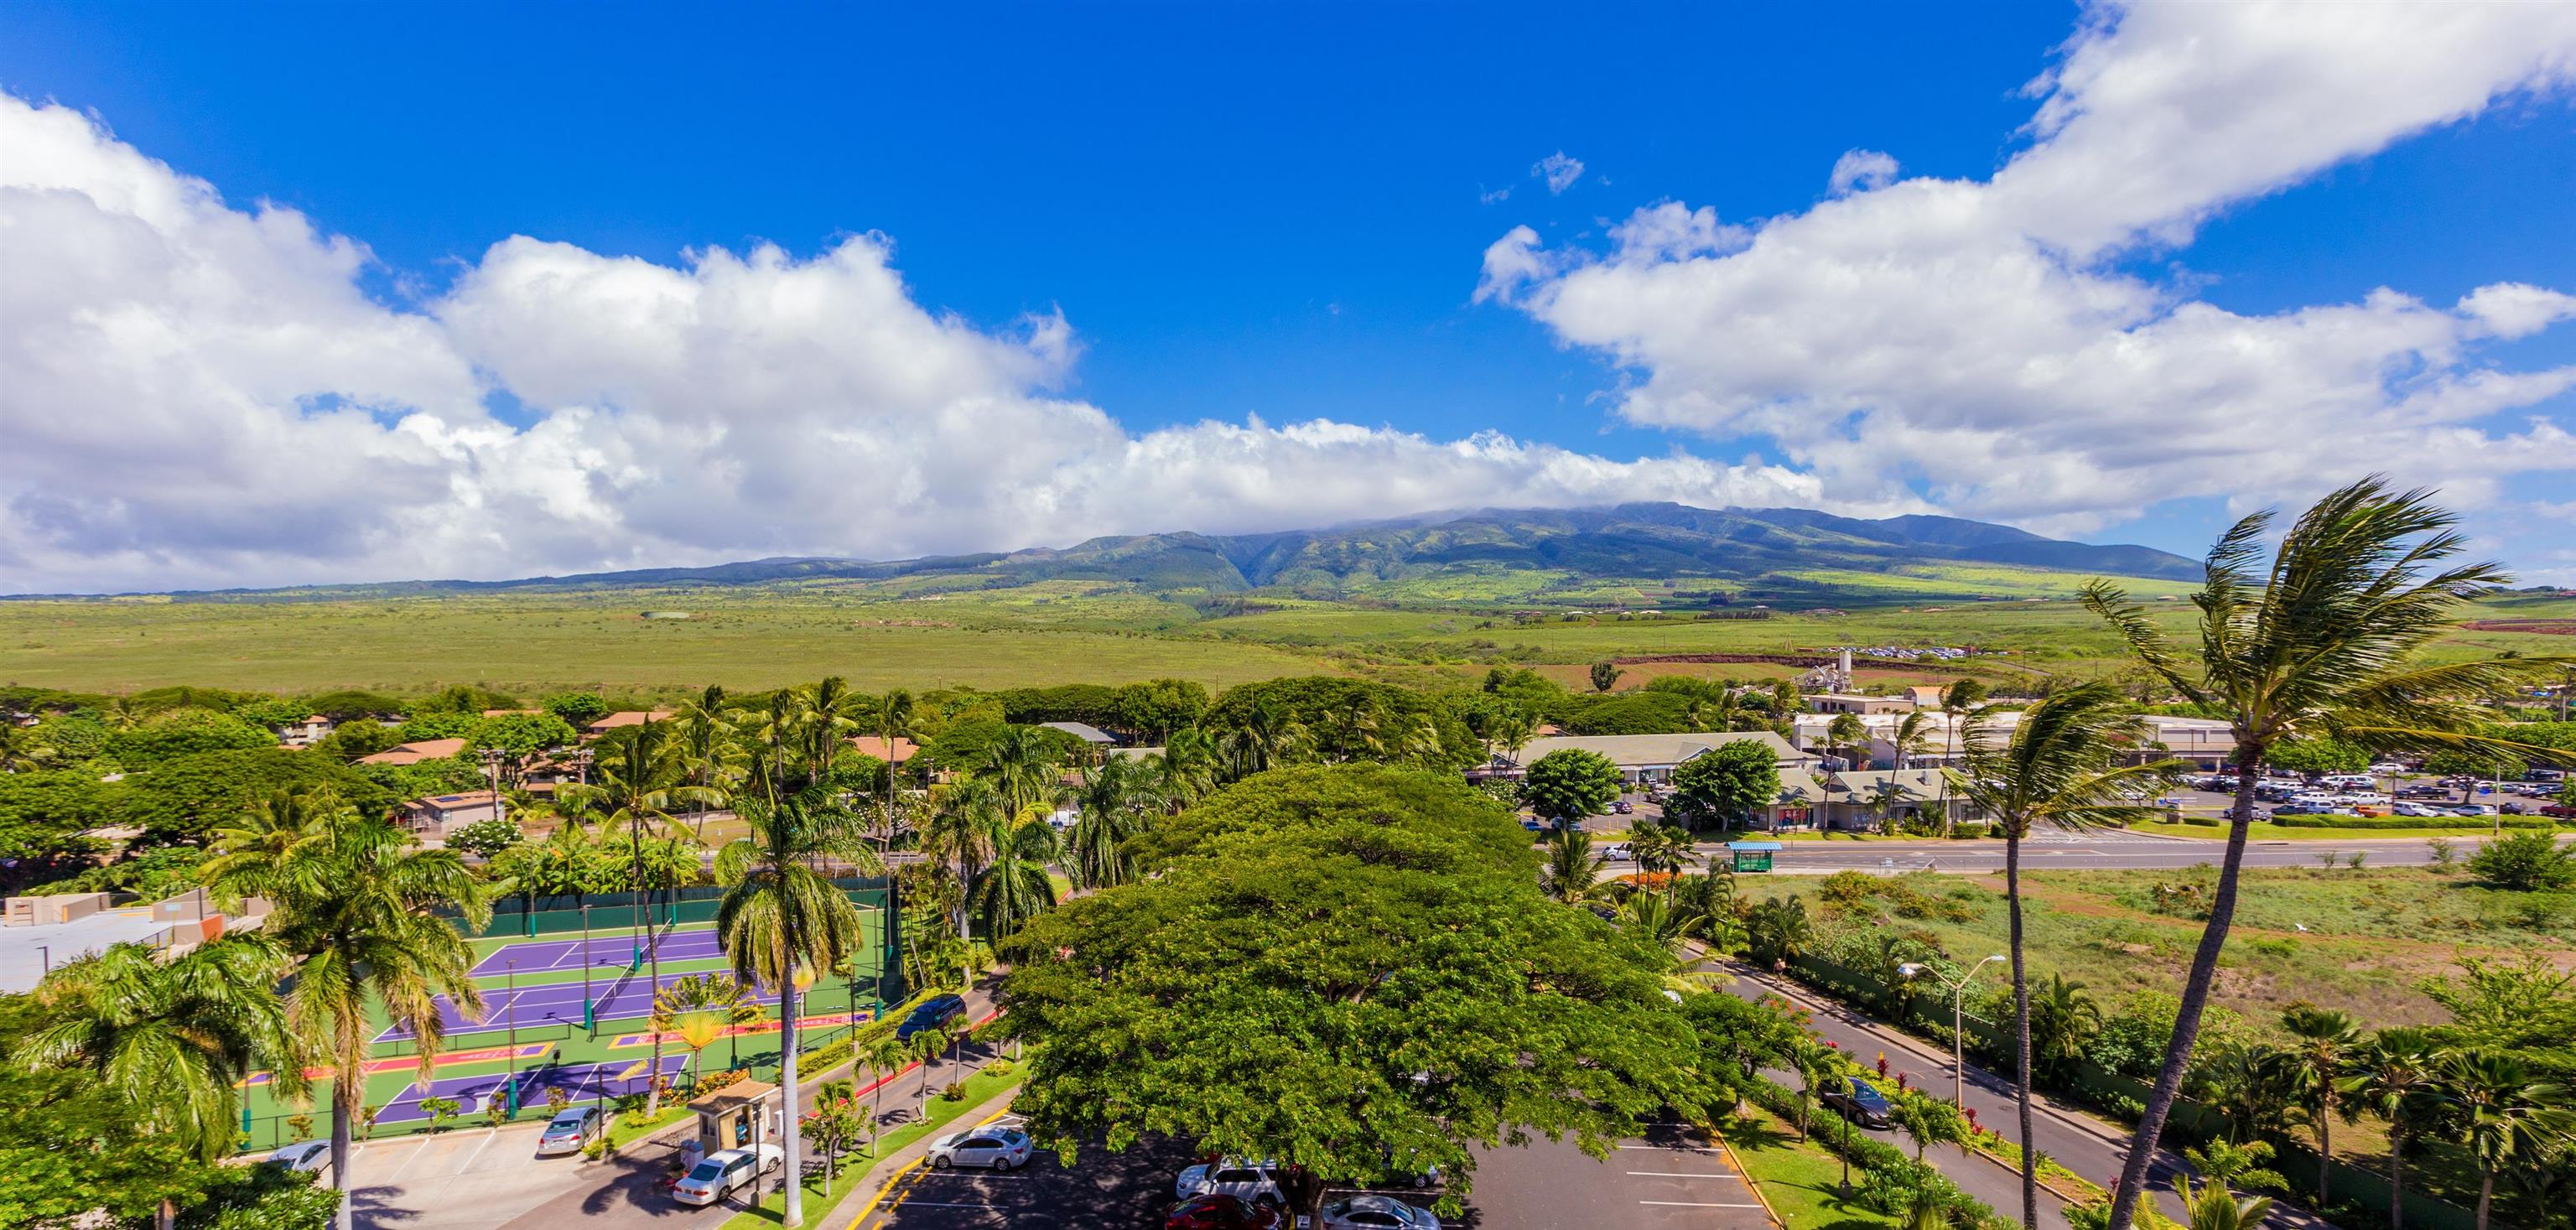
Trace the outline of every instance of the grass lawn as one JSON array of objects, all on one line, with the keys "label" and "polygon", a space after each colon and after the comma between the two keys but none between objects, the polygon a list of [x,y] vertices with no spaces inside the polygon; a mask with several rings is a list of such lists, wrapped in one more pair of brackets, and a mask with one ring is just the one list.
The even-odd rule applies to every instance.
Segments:
[{"label": "grass lawn", "polygon": [[[2440,1021],[2446,1014],[2414,984],[2452,971],[2462,953],[2508,957],[2537,952],[2563,965],[2576,961],[2576,893],[2511,893],[2479,887],[2464,871],[2366,866],[2362,868],[2249,868],[2243,874],[2238,916],[2221,961],[2215,1003],[2267,1027],[2287,1004],[2300,1000],[2341,1007],[2375,1026]],[[2035,971],[2080,981],[2107,1010],[2129,991],[2171,991],[2181,983],[2203,922],[2185,906],[2159,907],[2156,888],[2198,887],[2205,901],[2215,867],[2175,870],[2026,872],[2026,942]],[[1883,898],[1830,918],[1815,881],[1737,883],[1746,894],[1804,897],[1824,939],[1845,933],[1874,934],[1891,928],[1924,935],[1953,955],[2000,951],[2007,925],[1999,877],[1947,877],[1919,874],[1890,880],[1945,908],[1925,911]]]},{"label": "grass lawn", "polygon": [[1789,1230],[1876,1230],[1897,1225],[1899,1220],[1838,1195],[1845,1163],[1819,1146],[1798,1141],[1792,1126],[1755,1107],[1753,1120],[1724,1117],[1719,1125],[1729,1147]]},{"label": "grass lawn", "polygon": [[[875,1158],[891,1153],[934,1133],[998,1095],[1017,1086],[1025,1076],[1025,1067],[1016,1063],[1008,1074],[996,1076],[982,1070],[967,1079],[965,1095],[961,1100],[935,1099],[929,1103],[925,1118],[885,1133],[871,1150],[846,1156],[839,1178],[832,1183],[833,1190],[827,1195],[820,1174],[806,1181],[804,1214],[807,1224],[819,1224],[823,1217],[852,1195]],[[783,1220],[783,1199],[775,1206],[766,1203],[738,1214],[723,1224],[726,1230],[744,1230],[779,1225]]]}]

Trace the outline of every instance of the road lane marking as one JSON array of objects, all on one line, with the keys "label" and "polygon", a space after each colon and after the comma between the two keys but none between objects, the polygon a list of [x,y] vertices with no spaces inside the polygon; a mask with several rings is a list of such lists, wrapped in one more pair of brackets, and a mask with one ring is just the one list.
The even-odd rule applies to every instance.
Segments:
[{"label": "road lane marking", "polygon": [[1761,1204],[1744,1203],[1687,1202],[1671,1201],[1641,1200],[1636,1203],[1643,1205],[1673,1207],[1726,1208],[1763,1208]]},{"label": "road lane marking", "polygon": [[1691,1179],[1739,1179],[1743,1176],[1723,1172],[1711,1173],[1660,1172],[1626,1171],[1626,1175],[1646,1177],[1667,1177]]}]

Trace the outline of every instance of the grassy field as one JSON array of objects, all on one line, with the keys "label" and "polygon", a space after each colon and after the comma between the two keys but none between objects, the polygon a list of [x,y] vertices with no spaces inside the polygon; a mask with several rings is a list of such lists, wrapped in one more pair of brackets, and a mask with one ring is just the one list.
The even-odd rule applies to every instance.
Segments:
[{"label": "grassy field", "polygon": [[[2415,868],[2247,869],[2237,918],[2222,959],[2214,1001],[2267,1026],[2285,1005],[2302,1000],[2345,1008],[2375,1026],[2443,1020],[2442,1010],[2414,987],[2418,980],[2450,971],[2460,953],[2508,956],[2538,951],[2562,966],[2576,965],[2576,894],[2521,894],[2484,889],[2462,873]],[[2158,911],[2153,892],[2158,885],[2213,884],[2214,868],[2179,871],[2045,871],[2026,874],[2026,938],[2034,970],[2080,981],[2106,1008],[2127,992],[2178,988],[2203,925],[2197,917]],[[2006,925],[1999,878],[1962,879],[1921,876],[1908,879],[1924,895],[1953,897],[1974,914],[1965,921],[1864,914],[1834,925],[1926,931],[1954,955],[2001,951]],[[1814,886],[1782,883],[1764,887],[1776,896],[1797,892],[1814,904]]]},{"label": "grassy field", "polygon": [[[2103,625],[2068,598],[1852,608],[1847,614],[1782,611],[1765,620],[1717,620],[1604,612],[1515,613],[1463,592],[1402,607],[1261,596],[1206,607],[1120,583],[1063,582],[927,593],[890,583],[833,582],[755,587],[452,595],[290,601],[42,600],[0,602],[0,683],[112,692],[184,684],[294,693],[344,687],[409,692],[468,682],[521,693],[577,687],[672,696],[713,681],[748,690],[840,674],[859,687],[1015,686],[1185,677],[1216,688],[1289,674],[1371,671],[1418,679],[1472,680],[1494,662],[1532,665],[1579,686],[1585,665],[1606,658],[1702,654],[1824,654],[1839,646],[1973,647],[1987,652],[1966,660],[1863,670],[1864,683],[1935,682],[1973,673],[2006,685],[2052,674],[2091,677],[2132,669]],[[2434,646],[2433,658],[2567,651],[2567,636],[2463,629]],[[1766,680],[1795,670],[1765,663],[1637,663],[1622,682],[1632,688],[1666,672]],[[2520,599],[2471,607],[2472,619],[2576,617],[2576,601]],[[2183,602],[2151,604],[2156,621],[2181,635],[2193,613]],[[2180,590],[2170,583],[2141,583],[2141,594]],[[644,618],[646,612],[683,612],[687,618]]]},{"label": "grassy field", "polygon": [[1897,1219],[1839,1195],[1845,1164],[1820,1146],[1798,1140],[1793,1126],[1757,1108],[1750,1119],[1723,1118],[1719,1126],[1736,1159],[1789,1230],[1876,1230],[1897,1225]]}]

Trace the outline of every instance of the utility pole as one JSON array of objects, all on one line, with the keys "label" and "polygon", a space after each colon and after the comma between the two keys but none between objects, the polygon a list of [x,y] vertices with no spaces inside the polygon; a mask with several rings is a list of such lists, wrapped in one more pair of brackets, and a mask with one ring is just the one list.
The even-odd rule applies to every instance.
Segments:
[{"label": "utility pole", "polygon": [[509,1058],[506,1091],[506,1108],[514,1118],[519,1109],[518,1081],[519,1073],[519,1053],[515,1029],[515,957],[507,961],[505,1015],[508,1031]]}]

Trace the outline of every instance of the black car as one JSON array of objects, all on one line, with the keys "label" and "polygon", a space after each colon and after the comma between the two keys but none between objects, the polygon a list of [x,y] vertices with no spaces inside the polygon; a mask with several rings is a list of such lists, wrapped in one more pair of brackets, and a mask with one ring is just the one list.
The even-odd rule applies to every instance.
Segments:
[{"label": "black car", "polygon": [[1865,1127],[1884,1128],[1889,1125],[1891,1108],[1887,1099],[1868,1082],[1858,1077],[1849,1077],[1844,1082],[1844,1087],[1829,1088],[1820,1095],[1820,1101],[1846,1118]]},{"label": "black car", "polygon": [[898,1026],[895,1035],[896,1041],[907,1041],[916,1035],[930,1029],[946,1029],[966,1017],[966,1005],[963,999],[955,995],[940,995],[924,1002],[912,1010]]}]

